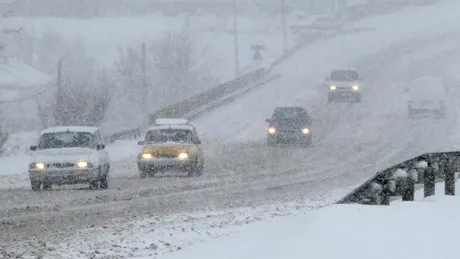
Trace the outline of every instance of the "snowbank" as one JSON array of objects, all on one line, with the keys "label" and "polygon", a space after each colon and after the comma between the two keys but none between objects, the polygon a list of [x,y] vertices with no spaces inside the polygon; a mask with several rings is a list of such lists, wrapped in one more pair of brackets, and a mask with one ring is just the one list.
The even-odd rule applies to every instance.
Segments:
[{"label": "snowbank", "polygon": [[310,258],[333,259],[351,258],[356,259],[412,258],[423,259],[439,258],[448,259],[458,258],[457,239],[457,233],[460,228],[460,221],[459,196],[443,196],[443,184],[438,184],[437,189],[438,195],[413,202],[395,202],[388,206],[340,205],[335,205],[311,212],[301,216],[286,217],[263,224],[255,225],[237,234],[219,239],[165,256],[165,259],[193,258],[208,259],[214,258],[227,259],[251,258],[258,259],[277,259],[282,258],[299,259]]}]

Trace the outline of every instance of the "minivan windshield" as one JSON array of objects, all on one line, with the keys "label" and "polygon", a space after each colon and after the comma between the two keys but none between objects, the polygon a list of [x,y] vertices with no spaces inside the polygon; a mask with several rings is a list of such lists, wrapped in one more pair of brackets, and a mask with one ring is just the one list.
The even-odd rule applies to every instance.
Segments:
[{"label": "minivan windshield", "polygon": [[38,144],[38,149],[44,149],[67,148],[72,148],[76,147],[87,148],[94,148],[94,137],[92,133],[86,132],[55,132],[53,133],[45,133],[40,136]]}]

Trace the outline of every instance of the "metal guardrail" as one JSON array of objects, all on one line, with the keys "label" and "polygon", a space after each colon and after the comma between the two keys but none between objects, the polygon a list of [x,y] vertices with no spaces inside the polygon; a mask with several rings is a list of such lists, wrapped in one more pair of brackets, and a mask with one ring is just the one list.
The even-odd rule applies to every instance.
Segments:
[{"label": "metal guardrail", "polygon": [[[209,90],[190,97],[156,111],[149,115],[149,123],[156,118],[161,117],[175,118],[182,117],[191,111],[192,111],[205,106],[235,92],[240,89],[257,83],[264,79],[266,75],[266,68],[263,67],[245,74],[239,77]],[[140,128],[131,129],[122,131],[103,137],[107,143],[112,143],[117,140],[138,138],[141,134],[142,129]]]},{"label": "metal guardrail", "polygon": [[451,151],[449,152],[427,153],[399,163],[379,172],[374,176],[355,189],[350,193],[338,201],[337,204],[350,204],[355,203],[359,204],[380,205],[390,205],[390,197],[401,196],[403,201],[413,201],[415,192],[415,184],[424,184],[424,197],[435,195],[435,183],[439,181],[445,181],[445,195],[455,195],[455,174],[460,168],[460,151]]}]

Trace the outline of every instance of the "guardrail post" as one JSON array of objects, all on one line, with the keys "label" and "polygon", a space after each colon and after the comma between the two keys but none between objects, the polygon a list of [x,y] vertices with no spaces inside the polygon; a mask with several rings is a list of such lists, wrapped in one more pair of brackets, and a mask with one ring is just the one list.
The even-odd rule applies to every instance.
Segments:
[{"label": "guardrail post", "polygon": [[415,180],[411,177],[407,177],[404,182],[404,187],[402,195],[402,200],[405,201],[414,201],[415,187]]},{"label": "guardrail post", "polygon": [[435,193],[435,178],[436,180],[435,170],[432,166],[432,163],[430,166],[425,169],[424,178],[424,197],[433,196]]},{"label": "guardrail post", "polygon": [[454,196],[455,194],[455,172],[454,159],[449,159],[446,163],[444,167],[445,173],[444,171],[445,177],[445,195],[450,195]]}]

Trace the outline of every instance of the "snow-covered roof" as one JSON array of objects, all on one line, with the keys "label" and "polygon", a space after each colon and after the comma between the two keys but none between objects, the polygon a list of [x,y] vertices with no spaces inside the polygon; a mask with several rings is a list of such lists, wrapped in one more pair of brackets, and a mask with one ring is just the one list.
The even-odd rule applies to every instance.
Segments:
[{"label": "snow-covered roof", "polygon": [[64,132],[70,131],[71,132],[83,132],[94,133],[99,129],[96,127],[78,126],[58,126],[54,127],[48,128],[42,131],[41,134],[49,133]]},{"label": "snow-covered roof", "polygon": [[153,130],[166,129],[176,129],[193,130],[194,128],[194,126],[190,124],[166,124],[164,125],[154,125],[148,128],[147,131]]},{"label": "snow-covered roof", "polygon": [[14,59],[10,59],[6,64],[0,64],[0,88],[9,88],[13,89],[28,88],[40,87],[49,83],[53,80],[51,77],[41,72],[34,68],[19,61]]},{"label": "snow-covered roof", "polygon": [[190,120],[178,118],[157,118],[154,123],[157,125],[163,125],[180,124],[188,124]]}]

